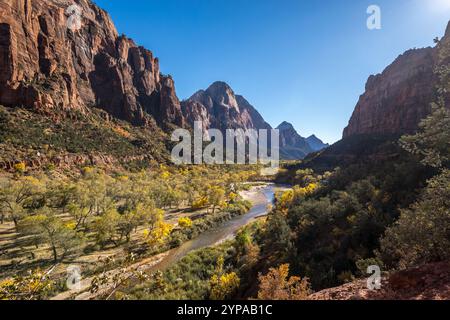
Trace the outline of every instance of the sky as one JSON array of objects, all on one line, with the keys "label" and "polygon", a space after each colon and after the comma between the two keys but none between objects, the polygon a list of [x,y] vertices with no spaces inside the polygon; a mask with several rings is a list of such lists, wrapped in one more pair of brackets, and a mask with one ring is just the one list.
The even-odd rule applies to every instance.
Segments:
[{"label": "sky", "polygon": [[[226,81],[237,94],[243,95],[274,128],[283,121],[291,122],[302,136],[315,134],[329,144],[339,140],[370,75],[379,73],[407,49],[432,46],[434,37],[442,37],[450,17],[450,0],[210,0],[94,0],[98,5],[109,12],[120,34],[124,34],[150,50],[160,59],[161,72],[172,75],[175,81],[177,94],[180,99],[186,99],[200,89],[205,89],[215,81]],[[368,30],[366,22],[369,16],[366,9],[371,5],[378,5],[381,10],[381,30]]]}]

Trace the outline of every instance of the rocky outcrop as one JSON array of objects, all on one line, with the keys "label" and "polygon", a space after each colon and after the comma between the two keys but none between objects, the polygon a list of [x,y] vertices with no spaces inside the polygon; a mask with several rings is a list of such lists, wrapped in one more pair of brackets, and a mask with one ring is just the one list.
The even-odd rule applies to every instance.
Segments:
[{"label": "rocky outcrop", "polygon": [[[450,22],[445,34],[436,47],[410,50],[400,56],[380,74],[374,76],[370,76],[367,82],[365,93],[361,96],[347,127],[344,131],[344,138],[356,135],[367,134],[400,134],[412,133],[416,131],[421,120],[431,113],[431,103],[436,101],[437,95],[437,86],[442,84],[442,80],[434,73],[438,67],[450,63]],[[448,93],[445,98],[450,101],[450,97]]]},{"label": "rocky outcrop", "polygon": [[[158,59],[149,51],[137,45],[125,36],[119,36],[108,14],[88,0],[1,0],[0,5],[0,104],[13,107],[23,106],[50,113],[52,109],[74,109],[82,112],[93,106],[101,108],[116,117],[138,125],[144,125],[153,117],[160,124],[171,123],[182,126],[183,122],[180,104],[176,95],[173,79],[160,75]],[[75,11],[68,9],[75,4],[80,12],[80,24],[75,28],[70,28]]]},{"label": "rocky outcrop", "polygon": [[208,89],[199,91],[187,100],[182,102],[182,111],[188,125],[192,126],[195,121],[201,121],[205,129],[220,129],[223,133],[227,129],[271,129],[270,125],[264,121],[263,117],[258,112],[244,97],[235,94],[229,85],[223,82],[214,82]]},{"label": "rocky outcrop", "polygon": [[403,271],[395,272],[381,279],[381,290],[369,290],[367,286],[367,280],[360,280],[343,285],[339,287],[324,290],[314,294],[309,297],[310,300],[450,300],[450,262],[441,262],[439,263],[433,263]]}]

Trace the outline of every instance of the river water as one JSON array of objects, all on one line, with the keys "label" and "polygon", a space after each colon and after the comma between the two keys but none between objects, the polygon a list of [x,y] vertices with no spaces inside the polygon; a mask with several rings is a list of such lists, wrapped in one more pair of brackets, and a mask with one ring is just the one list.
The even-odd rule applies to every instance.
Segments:
[{"label": "river water", "polygon": [[274,184],[270,184],[262,187],[258,187],[252,191],[251,201],[254,205],[246,215],[238,216],[209,231],[203,233],[196,238],[186,242],[178,248],[174,249],[158,263],[151,267],[149,271],[164,270],[180,260],[191,252],[200,249],[216,245],[229,239],[233,238],[238,230],[252,222],[258,218],[268,214],[268,206],[272,204],[275,196],[275,192],[286,188]]}]

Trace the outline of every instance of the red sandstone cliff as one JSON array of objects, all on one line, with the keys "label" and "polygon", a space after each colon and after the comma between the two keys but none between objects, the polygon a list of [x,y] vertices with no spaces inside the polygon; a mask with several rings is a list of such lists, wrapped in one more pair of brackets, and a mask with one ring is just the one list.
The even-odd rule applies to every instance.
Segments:
[{"label": "red sandstone cliff", "polygon": [[[414,132],[418,127],[419,122],[430,113],[431,109],[430,103],[436,100],[436,88],[438,81],[435,71],[436,66],[440,63],[440,45],[433,48],[429,48],[409,50],[398,58],[380,74],[369,77],[365,92],[360,98],[348,126],[344,131],[344,138],[360,134],[401,134]],[[450,23],[445,35],[440,43],[450,42]]]},{"label": "red sandstone cliff", "polygon": [[[136,45],[132,40],[118,34],[108,14],[88,0],[0,0],[0,104],[8,106],[23,106],[49,112],[52,108],[84,110],[92,106],[104,109],[117,118],[129,121],[134,124],[143,125],[149,120],[149,113],[159,124],[168,123],[184,125],[179,101],[176,96],[173,79],[160,75],[158,59],[149,51]],[[67,11],[70,6],[76,4],[81,8],[81,28],[75,31],[67,27],[72,13]]]}]

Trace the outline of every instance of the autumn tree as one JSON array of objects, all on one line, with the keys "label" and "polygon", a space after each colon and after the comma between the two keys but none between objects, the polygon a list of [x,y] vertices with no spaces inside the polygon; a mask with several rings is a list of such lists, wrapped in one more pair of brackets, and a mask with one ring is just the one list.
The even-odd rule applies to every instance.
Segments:
[{"label": "autumn tree", "polygon": [[192,227],[193,223],[191,219],[187,217],[183,217],[178,220],[178,224],[180,228],[185,229]]},{"label": "autumn tree", "polygon": [[54,281],[50,280],[47,274],[39,270],[29,271],[26,275],[16,275],[10,279],[0,281],[0,300],[44,300],[54,287]]},{"label": "autumn tree", "polygon": [[145,235],[147,239],[147,241],[150,247],[154,248],[160,245],[164,244],[164,243],[167,239],[171,233],[173,229],[173,225],[170,224],[163,221],[159,221],[155,226],[153,229],[146,230]]},{"label": "autumn tree", "polygon": [[259,285],[258,300],[306,300],[311,293],[308,280],[295,276],[289,277],[289,264],[284,264],[279,267],[269,269],[268,274],[259,276]]},{"label": "autumn tree", "polygon": [[219,186],[212,186],[208,191],[208,201],[210,205],[211,205],[213,210],[212,212],[214,215],[217,206],[219,206],[224,202],[225,198],[225,191],[223,187]]},{"label": "autumn tree", "polygon": [[223,300],[231,298],[236,291],[240,285],[240,280],[238,276],[235,272],[226,273],[224,270],[224,259],[222,255],[218,260],[215,272],[214,273],[209,282],[210,286],[210,300]]}]

